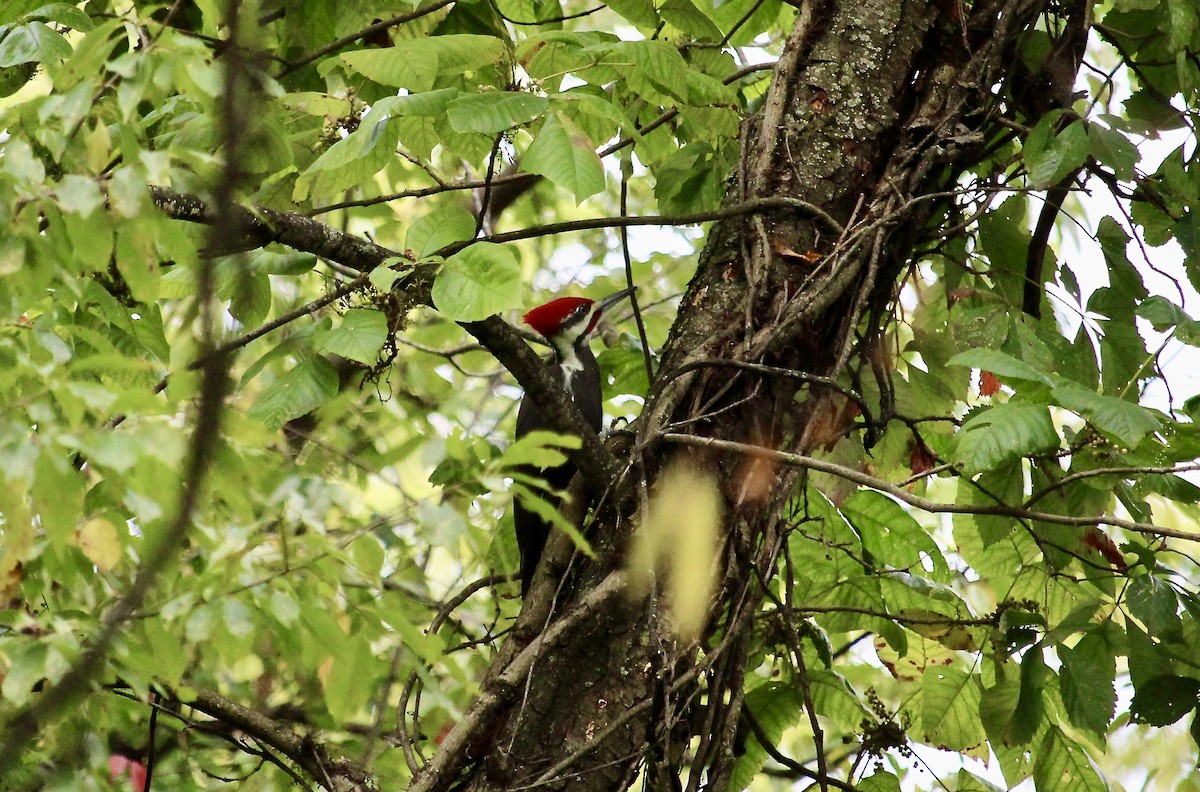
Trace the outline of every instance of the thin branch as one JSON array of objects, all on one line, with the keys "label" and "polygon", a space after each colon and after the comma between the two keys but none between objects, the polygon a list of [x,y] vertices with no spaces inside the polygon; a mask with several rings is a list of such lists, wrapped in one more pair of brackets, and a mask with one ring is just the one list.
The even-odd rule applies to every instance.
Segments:
[{"label": "thin branch", "polygon": [[[825,753],[825,740],[811,692],[811,683],[804,657],[801,636],[791,616],[794,608],[793,585],[796,577],[791,553],[784,553],[784,559],[787,570],[788,584],[785,588],[786,606],[782,613],[785,626],[792,639],[792,648],[796,663],[796,672],[812,732],[817,763],[818,782],[822,792],[828,792],[829,773]],[[765,584],[763,589],[768,592],[768,596],[778,602],[777,598]]]},{"label": "thin branch", "polygon": [[887,494],[913,507],[933,513],[995,515],[1077,527],[1107,525],[1146,535],[1177,538],[1189,541],[1200,541],[1200,533],[1189,532],[1146,523],[1135,522],[1105,515],[1094,517],[1081,517],[1041,512],[1000,504],[994,506],[942,503],[910,493],[901,488],[848,467],[804,455],[785,452],[737,442],[673,433],[659,435],[663,441],[763,457],[786,464],[826,473]]},{"label": "thin branch", "polygon": [[601,11],[608,7],[605,3],[583,11],[570,14],[565,14],[532,21],[517,20],[505,15],[496,2],[489,3],[494,12],[507,22],[517,26],[535,26],[559,23],[589,16]]},{"label": "thin branch", "polygon": [[[334,203],[312,209],[307,212],[305,216],[312,217],[342,209],[368,207],[405,198],[422,198],[449,192],[480,189],[486,186],[487,181],[483,179],[466,179],[445,184],[440,182],[437,186],[411,189],[374,197]],[[526,173],[511,173],[495,177],[490,183],[495,187],[538,178],[539,177]]]},{"label": "thin branch", "polygon": [[607,228],[622,228],[636,226],[674,226],[693,225],[778,209],[792,209],[812,215],[837,233],[844,231],[841,224],[819,206],[805,200],[783,196],[769,196],[749,200],[711,211],[672,215],[652,215],[591,218],[530,227],[484,237],[447,246],[447,252],[454,253],[478,241],[501,243],[571,232]]},{"label": "thin branch", "polygon": [[485,349],[480,343],[467,343],[445,349],[441,349],[416,342],[402,336],[398,336],[396,340],[400,343],[421,352],[432,355],[445,358],[449,360],[459,355],[475,351],[480,351]]},{"label": "thin branch", "polygon": [[757,719],[749,708],[745,707],[743,711],[743,716],[750,727],[756,740],[768,755],[777,762],[802,777],[849,792],[855,792],[856,787],[844,781],[827,775],[823,775],[808,768],[796,761],[782,754],[774,745]]},{"label": "thin branch", "polygon": [[483,190],[479,206],[473,238],[481,236],[487,222],[494,182],[496,164],[505,138],[505,133],[501,132],[496,135],[488,158]]},{"label": "thin branch", "polygon": [[690,361],[669,373],[669,378],[673,379],[694,370],[705,368],[734,368],[774,376],[781,376],[827,387],[838,392],[854,403],[859,409],[864,418],[865,423],[869,426],[873,425],[872,415],[869,407],[861,395],[832,378],[796,370],[761,364],[731,360],[706,359]]},{"label": "thin branch", "polygon": [[[279,242],[299,251],[308,252],[344,265],[358,272],[368,272],[389,258],[408,260],[403,254],[293,212],[285,212],[261,206],[250,209],[237,204],[227,208],[232,217],[226,236],[220,240],[223,246],[244,242],[251,247],[260,247],[273,242]],[[154,203],[171,218],[206,225],[214,225],[216,215],[212,208],[196,196],[153,185],[148,188]]]},{"label": "thin branch", "polygon": [[[632,291],[629,298],[642,349],[643,360],[648,384],[654,380],[653,365],[645,325],[639,305],[636,291]],[[632,269],[632,258],[629,245],[627,227],[622,226],[619,232],[626,279],[626,286],[632,289],[635,287]],[[622,162],[619,203],[620,216],[628,216],[628,188],[629,172],[632,168],[632,161],[626,157]]]},{"label": "thin branch", "polygon": [[[507,575],[491,575],[479,579],[467,585],[456,595],[444,603],[439,609],[424,632],[429,635],[436,633],[456,609],[481,590],[510,581],[514,576]],[[413,743],[403,719],[408,702],[419,679],[418,673],[414,669],[406,682],[397,705],[397,729],[408,766],[415,776],[425,764],[424,758],[415,752]],[[414,722],[418,716],[414,710]]]},{"label": "thin branch", "polygon": [[343,789],[330,779],[349,782],[356,788],[366,788],[369,777],[365,771],[345,760],[330,758],[310,736],[298,734],[291,728],[261,713],[210,690],[189,686],[195,695],[186,705],[241,731],[285,756],[312,777],[330,789]]},{"label": "thin branch", "polygon": [[276,79],[281,79],[317,59],[341,49],[362,39],[396,26],[421,18],[452,4],[456,0],[438,0],[431,5],[372,24],[356,32],[343,37],[310,53],[291,63],[276,75]]},{"label": "thin branch", "polygon": [[1098,468],[1076,472],[1068,475],[1032,495],[1025,503],[1026,508],[1051,493],[1064,487],[1071,482],[1087,478],[1112,475],[1128,479],[1143,475],[1169,475],[1200,470],[1200,461],[1176,466],[1123,467]]},{"label": "thin branch", "polygon": [[[998,614],[990,617],[976,618],[966,618],[936,615],[893,613],[863,607],[834,605],[832,606],[799,606],[793,608],[796,613],[807,615],[829,613],[851,613],[884,619],[903,625],[980,627],[995,627],[998,622]],[[771,615],[769,610],[763,615]]]},{"label": "thin branch", "polygon": [[[144,701],[127,690],[122,689],[119,684],[106,686],[109,691],[118,696],[140,704],[145,704],[150,707],[152,720],[160,713],[175,718],[191,730],[223,740],[238,750],[272,764],[281,770],[299,787],[307,792],[311,792],[312,787],[291,767],[273,753],[261,747],[262,742],[249,732],[245,732],[249,737],[256,740],[260,747],[253,748],[234,736],[235,727],[218,718],[211,721],[201,721],[183,714],[177,699],[170,698],[168,704],[161,703],[162,695],[156,697],[161,700]],[[148,792],[150,777],[148,772],[145,788]],[[205,773],[214,778],[219,778],[211,773]]]},{"label": "thin branch", "polygon": [[151,792],[153,776],[157,758],[157,724],[159,708],[152,705],[156,694],[151,690],[151,710],[148,729],[147,757],[145,765],[146,773],[142,792]]}]

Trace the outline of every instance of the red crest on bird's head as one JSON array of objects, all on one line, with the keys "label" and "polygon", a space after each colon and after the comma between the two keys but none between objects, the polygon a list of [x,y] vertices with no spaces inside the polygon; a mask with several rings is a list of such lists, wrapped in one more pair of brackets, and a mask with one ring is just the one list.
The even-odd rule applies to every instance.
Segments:
[{"label": "red crest on bird's head", "polygon": [[[549,338],[557,333],[562,327],[567,319],[577,312],[585,313],[595,301],[587,298],[577,297],[561,297],[535,308],[524,314],[523,318],[526,323],[543,336]],[[599,320],[599,313],[592,318],[593,325]],[[584,332],[591,332],[591,325]]]}]

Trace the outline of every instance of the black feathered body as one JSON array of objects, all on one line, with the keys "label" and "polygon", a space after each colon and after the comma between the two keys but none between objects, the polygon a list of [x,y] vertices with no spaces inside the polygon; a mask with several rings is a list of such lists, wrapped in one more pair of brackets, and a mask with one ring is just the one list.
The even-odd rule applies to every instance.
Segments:
[{"label": "black feathered body", "polygon": [[[555,348],[557,362],[551,367],[554,377],[566,390],[591,428],[598,433],[602,425],[602,402],[599,366],[588,345],[588,339],[585,333],[566,349]],[[535,570],[547,540],[551,525],[514,499],[514,521],[520,556],[521,589],[522,597],[527,593]],[[522,399],[517,418],[515,436],[519,438],[533,431],[549,428],[541,411],[531,398],[527,396]],[[577,468],[568,461],[562,465],[549,468],[527,468],[521,472],[543,478],[552,490],[566,490]]]}]

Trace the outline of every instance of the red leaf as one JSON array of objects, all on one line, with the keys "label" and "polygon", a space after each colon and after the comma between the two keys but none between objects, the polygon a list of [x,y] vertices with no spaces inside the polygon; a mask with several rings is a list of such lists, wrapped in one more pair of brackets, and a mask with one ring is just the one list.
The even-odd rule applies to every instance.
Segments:
[{"label": "red leaf", "polygon": [[980,370],[980,383],[979,387],[980,395],[989,397],[1000,391],[1001,381],[990,371]]},{"label": "red leaf", "polygon": [[936,463],[936,458],[927,446],[919,440],[913,440],[910,450],[910,470],[913,476],[917,476],[922,475],[932,469]]},{"label": "red leaf", "polygon": [[1095,527],[1091,527],[1085,530],[1082,539],[1083,545],[1097,552],[1118,571],[1124,571],[1127,566],[1123,554],[1109,536]]}]

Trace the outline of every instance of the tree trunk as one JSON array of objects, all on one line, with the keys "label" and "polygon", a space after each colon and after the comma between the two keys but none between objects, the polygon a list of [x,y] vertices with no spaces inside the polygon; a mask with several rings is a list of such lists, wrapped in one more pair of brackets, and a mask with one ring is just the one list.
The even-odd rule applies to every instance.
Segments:
[{"label": "tree trunk", "polygon": [[[726,544],[711,624],[699,647],[679,647],[658,630],[659,606],[620,595],[613,573],[647,488],[667,461],[681,453],[663,434],[686,432],[697,446],[711,438],[803,454],[840,438],[856,416],[867,424],[865,443],[889,419],[887,364],[876,345],[916,244],[938,236],[926,223],[984,142],[982,131],[1014,47],[1043,7],[1039,0],[986,0],[970,5],[932,0],[870,0],[866,2],[804,2],[762,109],[743,129],[743,154],[726,200],[729,205],[764,196],[790,196],[796,208],[741,216],[715,224],[680,309],[643,415],[622,440],[629,467],[595,507],[589,534],[598,550],[597,562],[576,557],[565,584],[543,581],[531,599],[554,599],[553,616],[530,606],[484,687],[486,704],[468,714],[466,757],[448,758],[446,743],[413,789],[449,788],[455,779],[471,791],[526,788],[608,791],[628,787],[645,763],[650,788],[725,788],[735,755],[751,627],[766,595],[796,503],[798,472],[746,456],[690,449],[691,462],[716,472],[726,507]],[[873,375],[881,403],[868,406],[855,394],[864,375]],[[542,627],[574,613],[575,627],[550,635]]]}]

